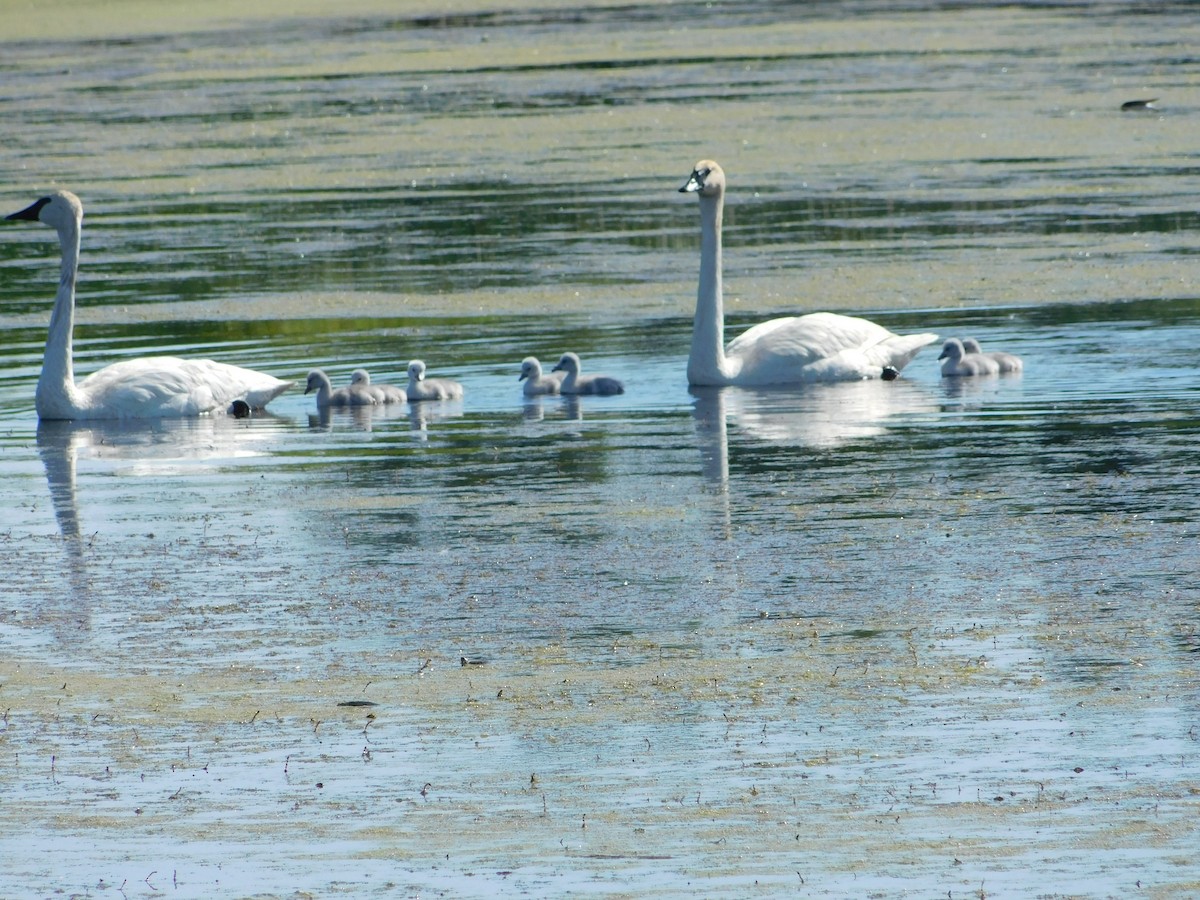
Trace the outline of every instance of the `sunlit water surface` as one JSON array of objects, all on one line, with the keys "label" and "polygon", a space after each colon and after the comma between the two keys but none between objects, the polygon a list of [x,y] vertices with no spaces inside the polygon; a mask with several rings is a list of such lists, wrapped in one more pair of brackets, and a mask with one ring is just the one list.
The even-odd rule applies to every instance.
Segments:
[{"label": "sunlit water surface", "polygon": [[[1200,892],[1195,857],[1200,738],[1198,493],[1200,297],[1195,291],[1197,26],[1187,5],[998,8],[768,2],[706,6],[487,8],[399,16],[388,5],[202,16],[151,2],[66,40],[32,18],[0,41],[6,213],[63,184],[86,203],[76,370],[151,352],[212,356],[299,380],[316,365],[342,384],[357,365],[393,383],[413,356],[467,386],[464,402],[323,415],[296,389],[260,417],[130,425],[38,423],[32,404],[58,256],[49,230],[8,222],[0,239],[0,540],[6,553],[0,597],[0,843],[6,896],[756,896],[1188,896]],[[684,378],[696,264],[696,207],[675,190],[701,155],[719,158],[731,175],[726,241],[730,333],[775,312],[862,311],[894,330],[971,336],[1024,357],[1024,375],[943,381],[931,347],[898,380],[773,391],[688,391]],[[516,375],[525,354],[550,362],[568,348],[629,386],[621,397],[523,401]],[[1121,101],[1162,95],[1162,112],[1120,113]]]}]

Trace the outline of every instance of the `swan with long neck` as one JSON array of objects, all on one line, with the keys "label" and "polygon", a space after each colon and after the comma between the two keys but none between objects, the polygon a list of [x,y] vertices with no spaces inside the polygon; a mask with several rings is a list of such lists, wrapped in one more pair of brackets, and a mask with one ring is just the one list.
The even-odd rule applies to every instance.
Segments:
[{"label": "swan with long neck", "polygon": [[78,268],[83,209],[80,200],[70,191],[56,191],[7,219],[38,221],[57,229],[62,253],[61,276],[51,318],[41,373],[36,387],[35,406],[41,420],[123,419],[187,417],[228,410],[238,400],[257,410],[294,384],[245,368],[208,360],[186,360],[174,357],[146,357],[118,362],[97,371],[75,383],[72,348],[76,277]]},{"label": "swan with long neck", "polygon": [[936,334],[896,335],[874,322],[861,318],[824,312],[774,319],[754,326],[724,346],[721,233],[725,187],[725,173],[715,161],[702,160],[679,191],[699,195],[701,218],[701,263],[692,342],[687,371],[689,384],[700,386],[742,385],[761,386],[892,378],[924,347],[938,339]]}]

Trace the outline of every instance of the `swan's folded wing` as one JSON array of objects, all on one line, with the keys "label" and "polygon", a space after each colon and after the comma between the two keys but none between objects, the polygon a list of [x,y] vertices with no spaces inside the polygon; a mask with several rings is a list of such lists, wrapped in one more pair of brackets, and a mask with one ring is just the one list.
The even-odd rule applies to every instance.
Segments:
[{"label": "swan's folded wing", "polygon": [[119,416],[139,417],[190,416],[225,409],[234,399],[245,399],[253,407],[260,407],[292,385],[259,372],[209,360],[187,360],[175,357],[146,357],[115,363],[85,378],[78,386],[93,407],[102,407]]},{"label": "swan's folded wing", "polygon": [[782,357],[793,361],[793,365],[803,365],[805,360],[814,361],[834,356],[847,349],[875,344],[893,335],[886,329],[866,319],[829,313],[813,313],[807,315],[774,319],[754,326],[730,342],[727,347],[727,354],[759,358]]},{"label": "swan's folded wing", "polygon": [[801,316],[771,320],[750,329],[729,343],[726,352],[729,358],[740,362],[741,382],[762,384],[816,381],[833,381],[880,377],[885,366],[901,369],[924,347],[938,338],[934,334],[896,335],[877,323],[862,318],[830,313],[813,313]]},{"label": "swan's folded wing", "polygon": [[[814,313],[801,316],[773,319],[753,327],[728,343],[726,354],[741,361],[741,371],[760,383],[783,382],[795,380],[821,380],[840,377],[861,377],[857,372],[851,373],[828,371],[831,361],[841,359],[847,351],[858,351],[865,347],[877,344],[893,336],[885,328],[862,318],[826,313]],[[819,365],[819,370],[805,371]],[[833,367],[841,370],[840,364]]]}]

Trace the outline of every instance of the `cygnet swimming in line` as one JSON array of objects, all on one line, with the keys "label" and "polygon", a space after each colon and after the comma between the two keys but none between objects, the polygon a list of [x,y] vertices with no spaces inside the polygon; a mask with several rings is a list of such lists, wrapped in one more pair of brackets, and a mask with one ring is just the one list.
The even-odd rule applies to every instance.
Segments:
[{"label": "cygnet swimming in line", "polygon": [[406,392],[401,388],[391,385],[372,383],[368,371],[362,368],[357,368],[351,373],[350,386],[364,390],[375,399],[376,404],[402,403],[407,400]]},{"label": "cygnet swimming in line", "polygon": [[462,384],[452,380],[436,378],[425,378],[426,364],[420,360],[412,360],[407,368],[409,379],[406,390],[408,402],[461,399],[464,393]]},{"label": "cygnet swimming in line", "polygon": [[524,381],[523,392],[526,397],[559,394],[562,382],[566,375],[566,371],[553,370],[550,374],[544,374],[539,360],[535,357],[529,356],[522,361],[519,381]]},{"label": "cygnet swimming in line", "polygon": [[376,399],[363,388],[354,385],[334,390],[329,378],[323,370],[315,369],[308,372],[305,394],[316,391],[317,408],[361,406],[375,405]]},{"label": "cygnet swimming in line", "polygon": [[938,358],[941,362],[941,373],[943,377],[963,377],[995,375],[999,373],[999,365],[992,359],[979,353],[967,353],[964,349],[963,342],[956,338],[951,338],[944,343],[942,351]]},{"label": "cygnet swimming in line", "polygon": [[1021,358],[1013,354],[1000,351],[984,352],[978,341],[972,338],[962,340],[964,351],[969,354],[973,353],[980,354],[993,360],[998,364],[1000,374],[1021,372],[1023,368],[1023,362]]},{"label": "cygnet swimming in line", "polygon": [[580,375],[581,367],[579,356],[571,351],[563,354],[559,361],[551,371],[564,371],[566,375],[560,386],[560,393],[565,394],[596,395],[606,396],[624,393],[624,384],[620,381],[607,375]]},{"label": "cygnet swimming in line", "polygon": [[700,269],[691,348],[687,369],[688,384],[759,386],[845,381],[881,378],[893,380],[923,347],[937,340],[937,334],[896,335],[877,323],[857,317],[824,312],[773,319],[754,326],[725,345],[724,334],[722,268],[722,222],[726,180],[722,168],[711,159],[697,162],[690,177],[679,191],[698,195],[701,218]]}]

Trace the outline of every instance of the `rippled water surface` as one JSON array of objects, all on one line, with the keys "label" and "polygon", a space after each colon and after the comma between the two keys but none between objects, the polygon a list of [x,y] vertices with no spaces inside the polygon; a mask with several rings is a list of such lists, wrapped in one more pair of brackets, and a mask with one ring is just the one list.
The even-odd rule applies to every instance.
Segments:
[{"label": "rippled water surface", "polygon": [[[86,204],[75,343],[77,373],[150,352],[210,356],[299,380],[316,365],[342,384],[356,366],[395,383],[412,357],[467,386],[464,401],[321,416],[297,388],[261,416],[133,425],[38,423],[32,404],[59,261],[53,232],[24,222],[0,228],[0,641],[0,838],[5,896],[458,896],[1183,897],[1200,893],[1195,856],[1200,765],[1198,265],[1200,189],[1195,151],[1200,32],[1191,5],[779,3],[506,6],[466,0],[444,7],[312,0],[296,5],[63,4],[67,19],[29,10],[0,29],[3,214],[63,185]],[[1024,375],[950,382],[926,349],[898,380],[769,391],[687,389],[685,376],[699,244],[694,199],[676,191],[701,156],[727,168],[726,295],[730,333],[770,315],[821,309],[866,314],[892,329],[974,337],[1025,358]],[[524,401],[516,377],[525,354],[551,361],[567,348],[628,385],[621,397]],[[1122,102],[1153,97],[1160,109],[1122,113]]]}]

